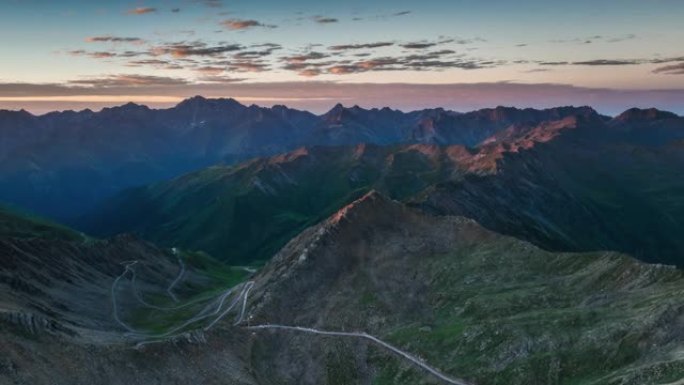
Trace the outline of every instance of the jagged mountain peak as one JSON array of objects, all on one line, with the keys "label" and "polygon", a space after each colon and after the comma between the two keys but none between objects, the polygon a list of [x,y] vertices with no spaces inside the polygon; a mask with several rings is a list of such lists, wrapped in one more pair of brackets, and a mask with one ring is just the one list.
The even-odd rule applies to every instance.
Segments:
[{"label": "jagged mountain peak", "polygon": [[128,102],[128,103],[118,106],[101,109],[103,110],[97,116],[103,117],[126,114],[143,113],[147,112],[152,111],[148,106],[139,104],[132,102]]},{"label": "jagged mountain peak", "polygon": [[232,98],[207,98],[198,95],[184,100],[178,104],[173,108],[183,110],[181,109],[192,108],[196,109],[198,108],[205,109],[214,108],[212,109],[225,108],[233,108],[240,107],[247,108],[243,104]]},{"label": "jagged mountain peak", "polygon": [[343,114],[344,114],[350,110],[343,105],[344,104],[338,103],[336,105],[327,112],[320,116],[324,119],[328,121],[334,120],[338,120],[342,118]]},{"label": "jagged mountain peak", "polygon": [[35,116],[34,115],[27,111],[23,109],[19,110],[6,110],[0,109],[0,118],[4,119],[19,118],[32,118]]},{"label": "jagged mountain peak", "polygon": [[390,210],[401,207],[400,203],[393,201],[384,195],[373,189],[358,199],[343,207],[330,217],[327,222],[330,224],[335,225],[339,224],[343,221],[347,221],[352,222],[360,216],[364,215],[368,215],[375,211],[378,211],[386,213]]},{"label": "jagged mountain peak", "polygon": [[635,122],[648,122],[661,120],[668,119],[675,119],[680,117],[673,113],[668,111],[664,111],[654,108],[642,109],[636,108],[632,108],[628,110],[617,116],[614,120],[620,122],[626,123]]}]

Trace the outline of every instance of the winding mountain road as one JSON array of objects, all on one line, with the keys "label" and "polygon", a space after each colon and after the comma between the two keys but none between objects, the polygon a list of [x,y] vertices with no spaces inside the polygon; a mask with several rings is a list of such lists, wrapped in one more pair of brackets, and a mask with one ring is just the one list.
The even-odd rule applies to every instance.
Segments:
[{"label": "winding mountain road", "polygon": [[[249,294],[255,283],[254,281],[249,281],[229,289],[222,293],[191,318],[162,334],[154,335],[139,332],[128,325],[121,320],[118,313],[116,298],[116,289],[121,279],[131,272],[131,281],[135,297],[142,305],[165,311],[174,310],[175,308],[161,308],[147,303],[138,292],[135,285],[136,272],[133,268],[139,261],[125,262],[123,273],[115,279],[111,287],[113,314],[115,321],[129,332],[147,339],[137,343],[135,347],[139,349],[149,344],[161,342],[168,338],[180,336],[188,332],[179,332],[194,323],[216,316],[202,331],[208,331],[229,314],[241,303],[240,309],[233,324],[252,331],[271,330],[278,330],[298,332],[324,336],[354,338],[365,339],[395,354],[446,383],[454,385],[472,385],[464,380],[447,376],[437,369],[429,365],[419,358],[388,343],[376,337],[364,332],[349,332],[329,331],[306,327],[275,324],[247,325],[241,325],[246,313]],[[181,266],[181,270],[178,276],[166,291],[175,298],[171,290],[180,280],[185,273],[185,266],[178,256]],[[224,304],[240,285],[240,292],[230,303],[227,308],[223,309]],[[184,304],[177,308],[188,306]]]},{"label": "winding mountain road", "polygon": [[273,324],[262,324],[264,325],[246,326],[247,330],[262,330],[271,329],[293,331],[306,333],[326,336],[351,337],[365,339],[369,340],[390,351],[404,358],[410,362],[449,384],[458,385],[472,385],[464,380],[449,377],[425,363],[417,357],[398,348],[373,336],[363,332],[345,332],[327,331],[311,328]]},{"label": "winding mountain road", "polygon": [[128,272],[133,272],[132,266],[138,263],[138,261],[129,261],[121,263],[124,264],[124,271],[114,281],[111,287],[111,300],[112,304],[113,316],[114,320],[121,326],[129,332],[134,333],[138,332],[122,321],[118,313],[117,298],[116,293],[117,287],[121,279],[125,277]]},{"label": "winding mountain road", "polygon": [[175,286],[182,278],[185,273],[186,269],[185,265],[180,256],[178,251],[175,247],[171,249],[173,253],[177,258],[180,268],[179,274],[177,276],[167,289],[167,292],[169,295],[176,303],[179,302],[177,297],[172,291]]}]

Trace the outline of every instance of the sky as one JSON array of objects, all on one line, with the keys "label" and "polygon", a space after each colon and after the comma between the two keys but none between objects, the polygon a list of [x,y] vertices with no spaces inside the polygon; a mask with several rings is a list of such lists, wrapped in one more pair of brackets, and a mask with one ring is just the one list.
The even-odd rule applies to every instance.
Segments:
[{"label": "sky", "polygon": [[234,98],[242,102],[264,105],[283,104],[320,113],[338,102],[369,107],[389,106],[406,110],[438,106],[458,110],[504,105],[531,107],[590,104],[600,111],[614,114],[630,107],[658,107],[684,114],[684,30],[681,26],[684,6],[681,0],[448,0],[348,0],[344,1],[276,0],[133,0],[129,1],[39,0],[0,0],[0,45],[5,50],[0,64],[0,109],[25,109],[37,113],[63,109],[99,108],[131,101],[165,108],[193,95]]}]

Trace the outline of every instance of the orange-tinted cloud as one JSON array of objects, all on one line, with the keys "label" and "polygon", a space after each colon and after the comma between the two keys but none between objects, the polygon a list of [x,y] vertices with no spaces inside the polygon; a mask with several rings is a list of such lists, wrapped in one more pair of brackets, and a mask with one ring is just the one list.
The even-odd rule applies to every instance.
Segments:
[{"label": "orange-tinted cloud", "polygon": [[141,15],[146,14],[153,13],[157,12],[157,9],[152,7],[137,7],[139,8],[135,8],[128,11],[128,14],[137,15]]},{"label": "orange-tinted cloud", "polygon": [[222,26],[230,30],[244,30],[256,27],[274,28],[277,26],[264,24],[256,20],[246,19],[229,19],[221,22]]},{"label": "orange-tinted cloud", "polygon": [[145,75],[138,75],[120,74],[118,75],[111,75],[102,77],[74,80],[70,81],[69,84],[99,88],[120,87],[173,86],[184,85],[189,83],[184,79],[159,76]]}]

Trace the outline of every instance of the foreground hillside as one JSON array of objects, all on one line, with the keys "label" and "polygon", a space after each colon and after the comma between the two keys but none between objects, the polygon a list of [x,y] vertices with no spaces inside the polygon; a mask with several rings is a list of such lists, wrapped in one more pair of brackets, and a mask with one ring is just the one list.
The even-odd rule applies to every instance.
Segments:
[{"label": "foreground hillside", "polygon": [[[235,275],[221,275],[222,290],[197,285],[207,278],[207,264],[189,254],[183,257],[191,273],[178,282],[178,303],[172,303],[164,290],[172,279],[163,256],[154,265],[137,271],[144,283],[136,290],[132,275],[125,275],[109,298],[82,278],[65,279],[85,297],[99,299],[91,306],[78,312],[79,334],[60,332],[55,327],[35,328],[35,322],[2,321],[0,333],[3,349],[0,383],[61,384],[124,384],[179,383],[276,385],[293,384],[432,384],[447,383],[376,343],[356,337],[354,333],[369,333],[442,373],[447,378],[462,378],[470,384],[611,384],[673,384],[684,376],[683,308],[680,300],[684,290],[684,273],[672,267],[644,264],[618,253],[553,253],[485,229],[472,220],[460,217],[434,217],[371,192],[294,238],[261,271],[230,291],[222,291],[238,282]],[[43,312],[64,313],[71,303],[43,302],[40,291],[27,291],[6,304],[41,303]],[[96,269],[100,287],[110,287],[121,267],[110,272],[106,266]],[[118,326],[111,309],[100,304],[115,296],[124,309]],[[322,336],[317,332],[350,332],[347,336]],[[50,255],[44,251],[34,250],[36,258]],[[95,325],[105,331],[84,333]],[[141,302],[141,298],[155,301],[152,307]],[[146,249],[146,256],[153,258],[155,249]],[[27,266],[13,274],[24,277]],[[206,313],[198,322],[188,323]]]},{"label": "foreground hillside", "polygon": [[[618,253],[560,254],[543,251],[527,243],[487,231],[471,220],[454,217],[435,218],[407,208],[373,192],[290,242],[256,278],[249,325],[270,324],[296,325],[325,330],[366,331],[417,355],[444,373],[466,379],[475,384],[668,384],[684,377],[683,334],[684,307],[679,302],[684,289],[684,274],[672,267],[642,264]],[[252,354],[255,370],[262,384],[436,384],[441,382],[373,345],[346,338],[317,336],[295,331],[259,330]]]},{"label": "foreground hillside", "polygon": [[[105,339],[127,328],[116,319],[115,313],[123,319],[139,310],[140,303],[121,300],[112,293],[128,289],[126,281],[134,278],[136,287],[154,297],[172,295],[166,290],[177,276],[182,276],[184,282],[173,285],[173,290],[184,296],[198,295],[208,290],[227,285],[245,275],[244,272],[231,274],[230,269],[200,254],[189,254],[175,250],[164,250],[128,235],[101,240],[87,237],[64,227],[36,218],[29,218],[19,213],[2,212],[0,220],[0,319],[12,325],[29,327],[35,331],[80,337],[83,331],[86,339],[93,337]],[[117,300],[119,309],[114,310]]]}]

